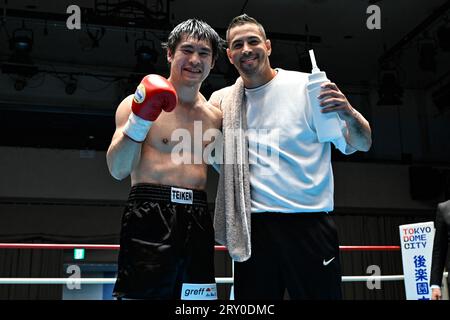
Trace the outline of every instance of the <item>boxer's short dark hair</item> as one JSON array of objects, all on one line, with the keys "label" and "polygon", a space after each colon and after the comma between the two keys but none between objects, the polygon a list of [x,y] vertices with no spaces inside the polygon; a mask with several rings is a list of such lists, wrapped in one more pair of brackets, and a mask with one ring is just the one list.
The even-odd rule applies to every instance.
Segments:
[{"label": "boxer's short dark hair", "polygon": [[170,50],[170,52],[174,53],[177,46],[180,42],[183,36],[186,36],[198,40],[205,40],[209,42],[211,46],[212,52],[213,61],[217,60],[219,53],[224,47],[224,41],[212,27],[205,22],[197,19],[189,19],[184,21],[179,24],[173,29],[169,35],[168,42],[162,43],[162,47],[167,50]]}]

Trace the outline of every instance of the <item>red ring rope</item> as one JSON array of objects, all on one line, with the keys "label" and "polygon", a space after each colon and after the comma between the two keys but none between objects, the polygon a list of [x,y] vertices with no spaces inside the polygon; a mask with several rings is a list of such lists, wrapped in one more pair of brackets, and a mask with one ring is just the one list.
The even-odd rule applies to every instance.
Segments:
[{"label": "red ring rope", "polygon": [[[0,243],[0,248],[9,249],[72,249],[79,248],[97,250],[119,250],[120,245],[96,244],[49,244],[27,243]],[[380,246],[341,246],[339,247],[341,251],[396,251],[400,250],[400,246],[387,246],[384,245]],[[215,246],[215,251],[225,251],[227,250],[225,246]]]}]

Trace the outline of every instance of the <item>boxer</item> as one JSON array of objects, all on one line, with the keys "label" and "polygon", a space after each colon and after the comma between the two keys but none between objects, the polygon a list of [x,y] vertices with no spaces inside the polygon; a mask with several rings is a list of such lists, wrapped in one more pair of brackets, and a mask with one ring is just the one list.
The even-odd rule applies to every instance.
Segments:
[{"label": "boxer", "polygon": [[[174,162],[171,155],[176,142],[172,140],[172,135],[177,128],[193,134],[194,121],[200,121],[204,132],[209,129],[220,129],[222,116],[220,111],[208,103],[198,89],[209,74],[218,56],[223,39],[205,22],[190,18],[176,26],[171,32],[164,46],[167,50],[167,59],[170,66],[170,75],[168,79],[154,74],[144,77],[134,93],[123,100],[116,110],[116,129],[107,152],[107,163],[111,175],[119,181],[131,175],[131,189],[126,207],[122,218],[117,280],[113,292],[115,298],[144,299],[212,299],[217,298],[214,273],[214,235],[211,218],[207,208],[206,192],[207,165],[204,161]],[[183,151],[188,157],[199,158],[194,147]],[[202,150],[210,143],[202,141]]]}]

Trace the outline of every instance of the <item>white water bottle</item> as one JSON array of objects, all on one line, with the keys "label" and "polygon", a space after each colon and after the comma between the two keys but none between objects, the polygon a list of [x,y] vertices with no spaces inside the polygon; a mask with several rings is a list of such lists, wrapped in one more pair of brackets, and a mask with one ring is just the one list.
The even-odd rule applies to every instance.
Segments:
[{"label": "white water bottle", "polygon": [[313,50],[309,50],[312,66],[312,72],[308,77],[309,81],[306,87],[309,103],[312,110],[314,121],[319,142],[322,143],[332,141],[342,136],[338,114],[334,112],[330,113],[321,113],[322,106],[320,106],[320,101],[317,97],[319,96],[321,89],[320,85],[328,80],[325,72],[320,70],[317,66]]}]

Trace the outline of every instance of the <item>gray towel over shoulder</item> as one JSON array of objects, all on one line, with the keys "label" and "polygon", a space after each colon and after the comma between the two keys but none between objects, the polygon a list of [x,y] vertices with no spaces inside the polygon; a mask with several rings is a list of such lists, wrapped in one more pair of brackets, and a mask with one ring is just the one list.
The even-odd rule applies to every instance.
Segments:
[{"label": "gray towel over shoulder", "polygon": [[214,220],[215,236],[217,242],[226,246],[232,259],[239,262],[247,261],[251,256],[250,223],[251,210],[248,153],[248,143],[246,137],[246,109],[243,80],[239,77],[234,85],[223,89],[213,94],[210,100],[216,100],[223,113],[223,162],[220,168],[220,174],[216,199]]}]

